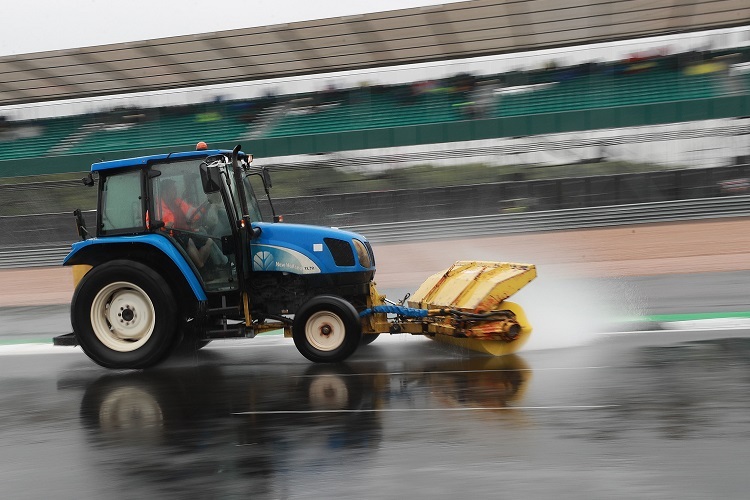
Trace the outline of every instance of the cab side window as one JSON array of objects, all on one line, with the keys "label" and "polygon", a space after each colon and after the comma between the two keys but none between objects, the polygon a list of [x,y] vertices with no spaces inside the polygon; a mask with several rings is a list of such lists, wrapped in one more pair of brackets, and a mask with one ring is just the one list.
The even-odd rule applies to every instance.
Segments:
[{"label": "cab side window", "polygon": [[141,175],[139,170],[107,176],[103,182],[101,197],[101,233],[138,232],[145,230],[141,189]]}]

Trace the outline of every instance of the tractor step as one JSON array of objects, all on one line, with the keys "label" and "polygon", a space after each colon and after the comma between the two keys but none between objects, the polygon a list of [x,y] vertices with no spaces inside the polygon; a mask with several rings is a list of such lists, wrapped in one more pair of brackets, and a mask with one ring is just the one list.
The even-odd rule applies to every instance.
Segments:
[{"label": "tractor step", "polygon": [[255,335],[252,329],[248,330],[244,324],[239,324],[235,325],[228,325],[227,328],[210,329],[203,332],[202,337],[207,340],[213,340],[235,338],[253,338]]},{"label": "tractor step", "polygon": [[53,338],[53,345],[58,346],[77,346],[78,344],[75,333],[71,333],[60,335]]},{"label": "tractor step", "polygon": [[238,308],[235,306],[231,307],[226,307],[210,308],[205,311],[208,316],[215,316],[231,314],[238,315]]}]

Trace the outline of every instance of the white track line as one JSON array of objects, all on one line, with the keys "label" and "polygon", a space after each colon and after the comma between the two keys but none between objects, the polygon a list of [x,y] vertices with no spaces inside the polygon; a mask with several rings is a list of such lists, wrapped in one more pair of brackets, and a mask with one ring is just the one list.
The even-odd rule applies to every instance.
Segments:
[{"label": "white track line", "polygon": [[82,353],[80,347],[66,346],[55,346],[50,343],[29,343],[27,344],[18,344],[0,345],[0,356],[11,355],[27,355],[44,354],[67,353]]},{"label": "white track line", "polygon": [[729,317],[725,318],[714,318],[695,320],[685,320],[661,323],[662,328],[669,330],[692,330],[723,330],[750,329],[750,318],[738,317]]},{"label": "white track line", "polygon": [[467,407],[445,408],[396,408],[374,409],[350,409],[328,410],[293,410],[259,411],[235,412],[231,415],[243,416],[241,415],[282,415],[315,414],[352,413],[396,413],[419,412],[446,412],[469,411],[521,410],[564,410],[562,411],[601,409],[619,407],[620,405],[607,404],[609,405],[578,405],[556,406],[511,406],[489,407]]}]

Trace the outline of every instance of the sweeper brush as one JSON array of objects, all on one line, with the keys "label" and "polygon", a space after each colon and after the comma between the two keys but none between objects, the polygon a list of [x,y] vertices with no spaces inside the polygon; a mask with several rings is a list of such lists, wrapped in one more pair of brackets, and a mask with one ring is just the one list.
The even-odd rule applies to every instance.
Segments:
[{"label": "sweeper brush", "polygon": [[497,356],[518,352],[533,330],[521,306],[506,300],[536,277],[536,267],[530,264],[478,261],[459,261],[449,268],[429,277],[406,302],[407,306],[387,302],[384,296],[378,295],[373,286],[371,296],[372,306],[360,315],[364,318],[369,318],[369,322],[363,322],[363,331],[366,335],[380,332],[422,334],[441,342],[452,344],[464,348]]}]

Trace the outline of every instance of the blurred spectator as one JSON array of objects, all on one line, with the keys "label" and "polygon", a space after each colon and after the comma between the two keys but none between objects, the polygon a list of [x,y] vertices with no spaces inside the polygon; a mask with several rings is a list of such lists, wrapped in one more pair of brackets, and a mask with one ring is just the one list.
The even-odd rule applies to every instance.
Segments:
[{"label": "blurred spectator", "polygon": [[0,141],[6,141],[14,139],[11,133],[10,135],[10,127],[6,117],[4,115],[0,115]]},{"label": "blurred spectator", "polygon": [[710,60],[701,63],[689,66],[684,70],[684,75],[700,75],[704,74],[715,73],[723,71],[727,68],[726,64],[722,61],[716,61]]},{"label": "blurred spectator", "polygon": [[209,111],[205,112],[196,114],[196,121],[199,123],[205,123],[209,122],[218,121],[222,119],[222,115],[217,111]]},{"label": "blurred spectator", "polygon": [[476,76],[466,73],[460,73],[451,77],[450,77],[445,80],[446,85],[452,92],[457,93],[467,94],[472,91],[473,91],[476,85]]},{"label": "blurred spectator", "polygon": [[470,118],[489,118],[494,116],[496,99],[495,94],[495,90],[496,84],[492,81],[479,83],[470,94],[470,100],[471,104],[468,111]]}]

